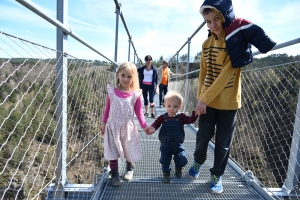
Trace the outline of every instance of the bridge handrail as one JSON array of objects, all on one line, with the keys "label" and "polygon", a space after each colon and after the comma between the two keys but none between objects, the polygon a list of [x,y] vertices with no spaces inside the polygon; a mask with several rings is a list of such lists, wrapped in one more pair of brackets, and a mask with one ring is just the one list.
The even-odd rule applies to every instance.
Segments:
[{"label": "bridge handrail", "polygon": [[[137,57],[138,61],[140,60],[136,52],[135,46],[134,45],[132,41],[132,36],[130,34],[125,21],[124,17],[122,12],[120,12],[120,16],[126,31],[129,38],[131,44],[134,50],[134,52]],[[120,5],[117,0],[114,0],[116,7],[117,10],[121,10]]]},{"label": "bridge handrail", "polygon": [[183,45],[177,52],[174,56],[169,59],[172,60],[183,48],[187,43],[188,45],[188,43],[198,32],[206,23],[205,21],[203,22],[202,23],[195,31],[188,39]]},{"label": "bridge handrail", "polygon": [[33,12],[52,24],[63,31],[65,33],[69,35],[87,47],[106,59],[118,66],[120,65],[114,61],[110,59],[106,56],[97,50],[91,45],[74,32],[67,26],[63,24],[59,21],[50,15],[40,7],[33,2],[29,0],[15,0]]},{"label": "bridge handrail", "polygon": [[[294,39],[280,44],[274,46],[270,51],[271,51],[283,48],[289,46],[294,45],[300,43],[300,38],[296,38],[298,39]],[[200,71],[200,69],[196,69],[198,70],[194,70],[187,73],[181,74],[180,76],[172,77],[171,76],[170,80],[175,79],[179,77],[195,73],[196,72]],[[253,53],[253,56],[255,56],[263,53],[259,52],[261,51],[257,51]],[[199,29],[198,27],[197,31]],[[172,59],[171,57],[170,61]]]}]

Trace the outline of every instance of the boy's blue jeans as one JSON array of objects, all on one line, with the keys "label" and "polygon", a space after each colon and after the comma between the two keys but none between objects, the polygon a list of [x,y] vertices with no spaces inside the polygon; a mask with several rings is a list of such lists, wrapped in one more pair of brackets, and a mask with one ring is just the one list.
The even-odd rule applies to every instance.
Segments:
[{"label": "boy's blue jeans", "polygon": [[208,144],[211,139],[215,134],[214,166],[210,170],[211,174],[214,175],[219,176],[223,175],[226,167],[229,156],[231,143],[233,138],[236,121],[237,110],[221,110],[212,108],[207,106],[206,114],[201,115],[199,118],[199,128],[197,133],[196,142],[196,148],[194,154],[194,158],[197,163],[202,164],[204,163],[207,157],[207,152]]}]

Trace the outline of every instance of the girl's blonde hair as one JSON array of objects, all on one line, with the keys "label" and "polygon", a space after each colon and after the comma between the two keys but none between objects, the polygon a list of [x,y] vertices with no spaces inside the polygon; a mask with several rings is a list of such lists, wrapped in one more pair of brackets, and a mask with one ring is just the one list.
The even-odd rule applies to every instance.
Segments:
[{"label": "girl's blonde hair", "polygon": [[180,104],[181,107],[183,103],[183,98],[181,94],[175,91],[171,90],[172,91],[168,91],[166,95],[164,96],[164,100],[166,103],[166,100],[170,99],[174,100]]},{"label": "girl's blonde hair", "polygon": [[130,73],[131,71],[132,79],[132,85],[130,86],[131,90],[135,91],[139,89],[139,85],[138,76],[136,65],[130,62],[123,62],[118,68],[116,74],[116,86],[119,90],[120,88],[120,83],[118,77],[120,72],[125,69],[129,71]]}]

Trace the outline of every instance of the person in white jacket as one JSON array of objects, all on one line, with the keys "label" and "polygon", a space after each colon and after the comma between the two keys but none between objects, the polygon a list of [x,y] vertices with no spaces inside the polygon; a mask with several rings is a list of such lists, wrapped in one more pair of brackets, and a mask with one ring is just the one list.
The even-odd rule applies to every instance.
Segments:
[{"label": "person in white jacket", "polygon": [[177,74],[172,72],[168,67],[169,64],[167,60],[164,60],[163,63],[164,64],[157,69],[158,76],[159,94],[159,105],[161,109],[162,107],[164,102],[163,97],[163,93],[165,96],[168,91],[168,86],[170,79],[171,76],[179,76],[182,74]]}]

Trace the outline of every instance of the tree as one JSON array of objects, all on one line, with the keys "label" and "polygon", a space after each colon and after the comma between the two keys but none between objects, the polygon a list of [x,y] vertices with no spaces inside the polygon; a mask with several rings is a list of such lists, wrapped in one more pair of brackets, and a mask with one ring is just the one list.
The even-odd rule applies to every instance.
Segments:
[{"label": "tree", "polygon": [[160,56],[158,63],[163,63],[164,58],[162,57],[164,56]]},{"label": "tree", "polygon": [[179,57],[179,58],[181,62],[187,61],[187,56],[188,58],[187,54],[184,54]]},{"label": "tree", "polygon": [[200,63],[201,61],[201,56],[202,52],[198,52],[198,54],[197,52],[194,58],[194,62],[196,63]]}]

